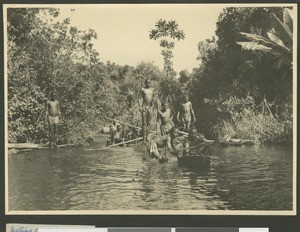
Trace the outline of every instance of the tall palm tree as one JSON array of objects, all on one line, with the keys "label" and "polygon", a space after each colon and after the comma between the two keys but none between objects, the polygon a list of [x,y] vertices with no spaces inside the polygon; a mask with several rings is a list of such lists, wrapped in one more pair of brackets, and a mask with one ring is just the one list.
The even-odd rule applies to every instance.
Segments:
[{"label": "tall palm tree", "polygon": [[164,60],[164,69],[167,74],[169,77],[173,70],[171,58],[173,58],[172,48],[173,50],[175,45],[175,44],[173,40],[175,39],[180,40],[185,38],[185,35],[183,31],[178,29],[179,26],[175,20],[171,20],[167,21],[162,19],[159,19],[156,23],[154,29],[150,30],[149,34],[149,38],[153,40],[162,39],[159,41],[160,47],[164,48],[161,52]]}]

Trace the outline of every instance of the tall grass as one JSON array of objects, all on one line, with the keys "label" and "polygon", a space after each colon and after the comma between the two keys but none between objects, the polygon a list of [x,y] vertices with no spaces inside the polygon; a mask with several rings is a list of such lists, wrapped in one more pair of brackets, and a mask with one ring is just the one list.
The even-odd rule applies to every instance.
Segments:
[{"label": "tall grass", "polygon": [[239,99],[235,97],[219,102],[207,100],[212,106],[216,106],[220,116],[219,121],[211,128],[213,136],[220,140],[227,136],[234,138],[248,139],[263,143],[270,142],[288,142],[292,140],[292,114],[284,119],[272,114],[272,112],[261,112],[257,106],[256,107],[252,98],[248,96],[248,100],[244,98],[239,101]]}]

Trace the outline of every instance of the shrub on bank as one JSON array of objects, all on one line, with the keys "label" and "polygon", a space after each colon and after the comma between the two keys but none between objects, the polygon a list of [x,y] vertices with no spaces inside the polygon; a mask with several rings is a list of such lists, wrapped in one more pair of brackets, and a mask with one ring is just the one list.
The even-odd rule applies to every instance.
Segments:
[{"label": "shrub on bank", "polygon": [[219,115],[219,121],[211,128],[214,136],[218,139],[222,139],[226,136],[229,136],[233,138],[249,139],[261,142],[261,143],[272,142],[288,142],[292,141],[292,113],[285,112],[290,110],[288,107],[284,113],[286,115],[291,115],[288,117],[284,117],[277,114],[273,114],[271,111],[265,112],[260,111],[261,106],[256,106],[254,100],[250,95],[245,98],[230,97],[224,101],[223,99],[213,100],[206,99],[206,103],[215,108]]}]

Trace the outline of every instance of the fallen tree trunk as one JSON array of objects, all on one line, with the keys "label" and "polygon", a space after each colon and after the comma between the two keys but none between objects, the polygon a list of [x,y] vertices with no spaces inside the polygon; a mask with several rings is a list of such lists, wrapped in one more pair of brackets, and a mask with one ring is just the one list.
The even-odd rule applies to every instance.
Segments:
[{"label": "fallen tree trunk", "polygon": [[[26,143],[9,143],[8,145],[8,149],[45,149],[50,148],[48,144],[42,144]],[[63,147],[71,146],[73,145],[65,144],[60,144],[62,145],[57,145],[58,148]]]},{"label": "fallen tree trunk", "polygon": [[17,149],[23,149],[34,148],[38,148],[43,146],[39,144],[29,143],[9,143],[8,145],[8,149],[16,148]]}]

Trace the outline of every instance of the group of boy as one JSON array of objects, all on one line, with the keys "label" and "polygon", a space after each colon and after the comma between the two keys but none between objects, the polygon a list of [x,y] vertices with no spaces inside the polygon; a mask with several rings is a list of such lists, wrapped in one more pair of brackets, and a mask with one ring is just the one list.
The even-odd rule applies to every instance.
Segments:
[{"label": "group of boy", "polygon": [[[184,135],[180,134],[180,130],[174,126],[169,133],[161,136],[153,137],[149,136],[150,138],[148,145],[148,153],[151,158],[155,158],[159,160],[159,162],[167,162],[168,160],[166,154],[169,149],[170,153],[178,157],[182,156],[197,155],[204,149],[210,145],[215,141],[213,140],[207,140],[203,135],[198,133],[196,128],[193,127],[188,134],[189,135]],[[164,151],[164,155],[160,153],[159,149],[162,149]]]},{"label": "group of boy", "polygon": [[106,146],[107,146],[120,143],[121,146],[125,142],[137,139],[140,135],[141,134],[138,124],[137,126],[133,126],[129,129],[130,128],[123,128],[121,124],[116,120],[115,119],[109,127],[109,133],[110,135],[107,141]]},{"label": "group of boy", "polygon": [[[179,136],[180,132],[178,128],[176,128],[173,122],[173,117],[168,103],[164,102],[161,107],[159,99],[156,96],[155,89],[151,85],[151,81],[148,79],[145,80],[145,87],[142,88],[139,95],[139,108],[142,115],[142,132],[143,140],[148,142],[148,148],[149,154],[163,161],[167,159],[159,154],[158,147],[162,147],[168,149],[172,152],[178,151],[183,148],[185,154],[188,154],[188,146],[194,147],[204,142],[209,142],[203,136],[197,135],[197,130],[193,127],[191,130],[191,125],[196,122],[196,119],[192,105],[187,94],[184,95],[182,103],[180,105],[180,109],[177,114],[177,121],[182,123],[185,134],[189,133],[187,138],[182,138],[185,136]],[[46,114],[45,121],[49,127],[50,147],[57,147],[57,134],[59,122],[61,119],[60,105],[55,95],[55,91],[52,91],[50,99],[46,103]],[[120,123],[114,121],[110,127],[110,144],[124,142],[125,138],[125,134]],[[150,134],[150,128],[152,120],[153,111],[155,102],[157,106],[157,130],[155,134],[155,139],[153,136],[153,130]]]},{"label": "group of boy", "polygon": [[[142,125],[143,137],[145,141],[150,131],[149,130],[151,125],[154,106],[155,102],[157,106],[157,123],[160,124],[160,130],[162,135],[169,133],[171,129],[174,125],[173,120],[172,122],[173,117],[171,114],[171,110],[167,102],[162,103],[162,108],[160,111],[160,101],[157,97],[155,92],[155,88],[151,87],[151,82],[148,78],[145,81],[145,87],[142,88],[139,95],[139,107],[142,114]],[[183,130],[188,133],[191,125],[196,122],[196,119],[192,105],[192,104],[189,100],[188,94],[184,94],[183,102],[180,105],[180,109],[177,115],[177,120],[183,124]]]},{"label": "group of boy", "polygon": [[118,123],[115,119],[112,124],[109,127],[110,138],[108,140],[106,146],[110,145],[123,142],[125,141],[125,138],[123,129],[120,123]]},{"label": "group of boy", "polygon": [[[185,94],[181,103],[180,108],[177,114],[177,121],[182,123],[184,132],[180,136],[180,132],[173,122],[173,117],[168,102],[163,103],[160,110],[160,100],[156,98],[155,88],[151,87],[151,81],[147,79],[145,81],[145,87],[142,88],[139,97],[139,105],[142,116],[142,127],[143,139],[148,142],[148,151],[150,156],[156,158],[161,162],[165,162],[169,159],[166,156],[166,150],[168,149],[172,153],[176,155],[186,155],[190,154],[197,149],[204,147],[204,144],[212,143],[214,141],[205,139],[203,135],[199,134],[194,126],[191,129],[191,125],[195,123],[196,119],[192,104],[189,100],[188,94]],[[157,118],[156,133],[150,131],[154,106],[155,102],[157,107]],[[165,154],[161,155],[158,148],[163,148]]]}]

